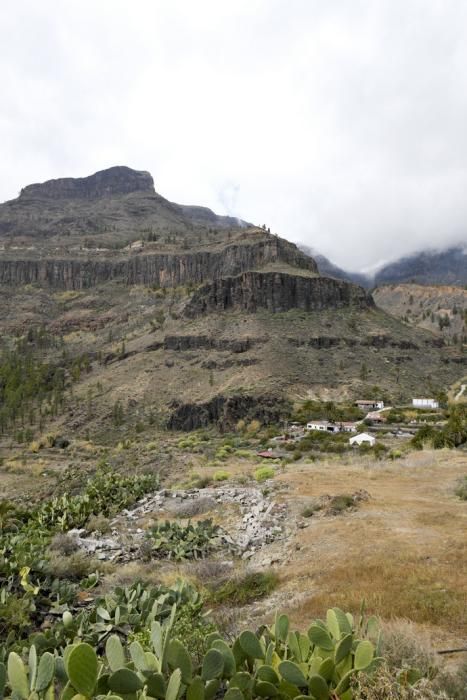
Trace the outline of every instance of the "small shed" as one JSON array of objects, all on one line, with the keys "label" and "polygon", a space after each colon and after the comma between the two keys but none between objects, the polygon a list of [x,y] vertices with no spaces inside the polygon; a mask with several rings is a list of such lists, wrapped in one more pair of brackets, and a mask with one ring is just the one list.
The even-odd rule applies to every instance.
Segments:
[{"label": "small shed", "polygon": [[349,439],[349,445],[355,445],[355,444],[359,446],[363,444],[368,444],[372,447],[376,441],[375,437],[367,433],[361,433],[355,436],[354,436]]}]

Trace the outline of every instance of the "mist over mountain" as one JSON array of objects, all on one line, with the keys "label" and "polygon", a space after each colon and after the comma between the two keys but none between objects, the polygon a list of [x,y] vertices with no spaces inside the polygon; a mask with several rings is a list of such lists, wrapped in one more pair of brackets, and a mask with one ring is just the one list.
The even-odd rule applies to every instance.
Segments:
[{"label": "mist over mountain", "polygon": [[436,284],[460,286],[467,284],[467,246],[460,245],[442,250],[428,250],[406,256],[384,266],[375,274],[374,281],[375,285],[405,282],[412,282],[429,285]]},{"label": "mist over mountain", "polygon": [[298,244],[301,250],[315,259],[321,274],[339,279],[350,281],[368,288],[389,284],[406,283],[415,283],[425,285],[440,285],[463,286],[467,283],[467,246],[462,245],[454,246],[445,249],[420,251],[411,255],[398,258],[391,262],[384,265],[373,274],[366,274],[345,270],[335,264],[326,257],[304,244]]}]

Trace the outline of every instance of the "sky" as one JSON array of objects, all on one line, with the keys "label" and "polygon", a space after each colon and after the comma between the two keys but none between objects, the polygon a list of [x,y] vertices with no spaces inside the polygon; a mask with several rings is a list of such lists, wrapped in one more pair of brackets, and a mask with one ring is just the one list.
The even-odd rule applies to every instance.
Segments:
[{"label": "sky", "polygon": [[117,164],[152,172],[157,192],[175,202],[208,206],[216,211],[267,226],[292,241],[305,243],[347,269],[371,271],[383,263],[421,249],[438,248],[467,241],[467,3],[463,0],[131,0],[17,0],[3,4],[0,16],[0,201],[15,198],[23,185],[59,177],[84,176]]}]

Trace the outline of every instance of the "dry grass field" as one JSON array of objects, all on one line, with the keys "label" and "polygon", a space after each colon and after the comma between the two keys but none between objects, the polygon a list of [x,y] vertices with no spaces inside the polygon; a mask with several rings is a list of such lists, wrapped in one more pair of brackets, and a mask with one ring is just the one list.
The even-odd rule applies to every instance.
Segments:
[{"label": "dry grass field", "polygon": [[292,512],[299,512],[310,498],[326,494],[350,493],[364,488],[371,497],[356,510],[339,516],[308,519],[307,527],[297,531],[286,562],[281,571],[282,587],[290,601],[289,610],[296,624],[322,614],[327,607],[335,605],[357,613],[363,600],[367,610],[385,619],[404,618],[432,627],[433,638],[465,640],[467,632],[467,504],[453,495],[456,482],[467,470],[467,455],[448,450],[416,452],[397,462],[366,462],[362,459],[351,460],[348,464],[334,464],[330,461],[301,466],[295,469],[290,465],[280,479],[290,486],[285,496]]}]

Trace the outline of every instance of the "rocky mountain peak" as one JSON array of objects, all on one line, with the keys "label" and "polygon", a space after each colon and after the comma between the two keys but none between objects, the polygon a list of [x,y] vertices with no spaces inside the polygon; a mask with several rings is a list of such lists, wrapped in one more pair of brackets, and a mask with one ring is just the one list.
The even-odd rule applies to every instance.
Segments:
[{"label": "rocky mountain peak", "polygon": [[125,166],[115,166],[83,178],[63,178],[51,180],[41,183],[28,185],[22,189],[20,195],[21,199],[31,198],[58,199],[74,199],[91,200],[136,192],[154,192],[154,184],[153,179],[149,172],[143,171],[137,171]]}]

